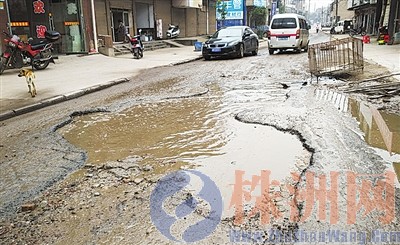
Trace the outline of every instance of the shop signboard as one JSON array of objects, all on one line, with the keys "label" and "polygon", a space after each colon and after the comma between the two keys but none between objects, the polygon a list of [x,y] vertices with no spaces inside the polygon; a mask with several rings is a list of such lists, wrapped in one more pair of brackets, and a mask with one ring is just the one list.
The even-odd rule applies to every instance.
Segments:
[{"label": "shop signboard", "polygon": [[245,7],[244,0],[225,0],[221,2],[223,3],[221,4],[226,4],[226,13],[225,20],[222,20],[221,14],[217,12],[217,29],[220,29],[221,27],[232,26],[240,25],[244,25],[246,24],[245,19]]},{"label": "shop signboard", "polygon": [[[221,4],[226,4],[226,9],[227,13],[225,17],[226,20],[235,20],[239,19],[243,20],[244,18],[244,0],[225,0],[221,2],[223,3]],[[221,14],[217,12],[217,20],[221,20]]]},{"label": "shop signboard", "polygon": [[277,14],[277,1],[275,0],[272,2],[271,11],[271,16],[275,16],[273,15]]},{"label": "shop signboard", "polygon": [[45,32],[47,31],[48,27],[48,20],[50,5],[49,0],[37,0],[33,1],[28,1],[27,4],[28,15],[32,16],[31,17],[31,33],[33,37],[40,38],[45,38]]}]

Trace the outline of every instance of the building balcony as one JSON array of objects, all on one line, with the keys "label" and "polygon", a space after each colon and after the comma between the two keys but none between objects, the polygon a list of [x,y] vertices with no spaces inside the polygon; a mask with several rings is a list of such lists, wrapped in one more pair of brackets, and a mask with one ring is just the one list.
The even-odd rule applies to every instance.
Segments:
[{"label": "building balcony", "polygon": [[348,10],[352,10],[354,9],[367,7],[367,6],[376,4],[377,0],[348,0]]}]

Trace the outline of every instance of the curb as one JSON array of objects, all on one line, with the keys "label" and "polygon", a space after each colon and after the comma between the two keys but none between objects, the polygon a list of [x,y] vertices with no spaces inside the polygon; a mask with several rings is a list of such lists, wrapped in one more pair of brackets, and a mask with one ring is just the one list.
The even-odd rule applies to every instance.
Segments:
[{"label": "curb", "polygon": [[204,58],[200,55],[199,57],[193,58],[192,58],[185,60],[169,64],[171,65],[169,66],[174,66],[183,64],[190,63],[190,62],[203,59]]},{"label": "curb", "polygon": [[77,98],[81,96],[95,92],[115,85],[126,82],[131,81],[127,78],[120,78],[122,79],[113,80],[100,85],[96,85],[86,88],[72,92],[62,95],[55,96],[30,105],[11,110],[5,112],[0,114],[0,121],[3,121],[7,119],[34,111],[42,108],[60,103],[66,101]]}]

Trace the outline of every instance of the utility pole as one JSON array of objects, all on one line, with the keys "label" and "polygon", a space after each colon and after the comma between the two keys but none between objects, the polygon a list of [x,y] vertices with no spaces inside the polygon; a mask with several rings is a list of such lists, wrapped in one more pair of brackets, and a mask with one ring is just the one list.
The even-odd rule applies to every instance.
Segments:
[{"label": "utility pole", "polygon": [[336,0],[335,3],[335,13],[336,11],[335,16],[335,23],[339,22],[338,21],[338,4],[339,0]]}]

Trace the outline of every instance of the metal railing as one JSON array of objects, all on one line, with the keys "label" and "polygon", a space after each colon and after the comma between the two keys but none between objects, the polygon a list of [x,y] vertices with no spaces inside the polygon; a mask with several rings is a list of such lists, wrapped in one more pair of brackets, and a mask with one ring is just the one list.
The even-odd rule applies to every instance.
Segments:
[{"label": "metal railing", "polygon": [[336,72],[342,72],[353,71],[364,68],[363,49],[363,43],[361,39],[349,37],[349,38],[342,39],[321,43],[310,45],[309,48],[308,54],[310,71],[312,75],[314,75],[318,77],[324,75]]}]

